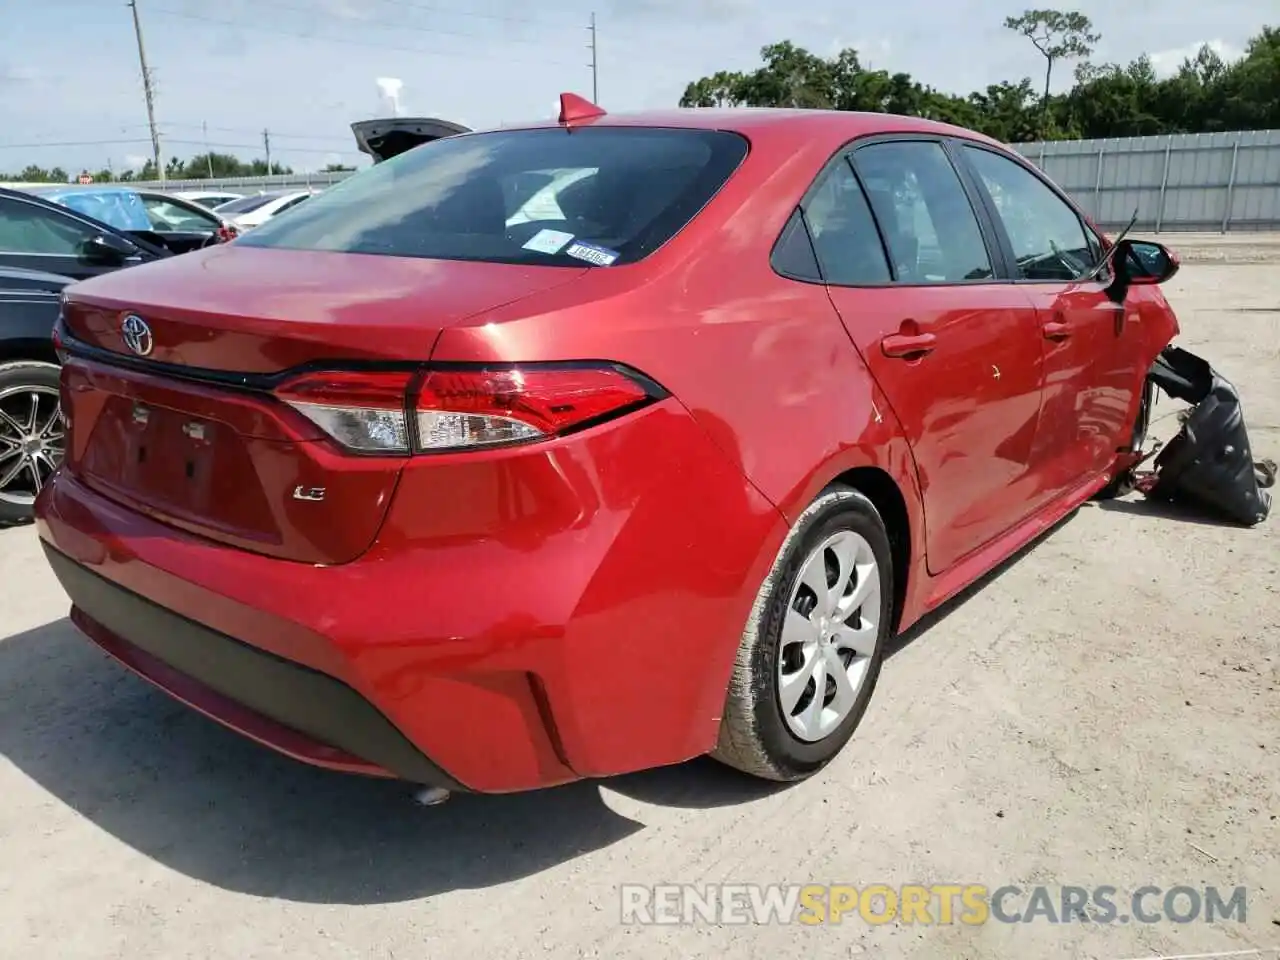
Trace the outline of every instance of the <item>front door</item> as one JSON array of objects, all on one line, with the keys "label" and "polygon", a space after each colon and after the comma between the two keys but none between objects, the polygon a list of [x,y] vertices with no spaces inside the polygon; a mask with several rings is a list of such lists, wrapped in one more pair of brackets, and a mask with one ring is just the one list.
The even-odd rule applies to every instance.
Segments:
[{"label": "front door", "polygon": [[1003,229],[1017,285],[1035,308],[1041,329],[1045,368],[1044,404],[1032,454],[1032,466],[1040,478],[1040,499],[1049,500],[1110,470],[1118,448],[1128,445],[1134,407],[1146,372],[1136,326],[1127,320],[1124,305],[1113,302],[1106,292],[1109,274],[1099,279],[1086,279],[1103,253],[1099,241],[1073,208],[1031,169],[1008,157],[975,144],[961,148]]},{"label": "front door", "polygon": [[831,297],[850,336],[891,406],[912,448],[925,507],[928,569],[936,575],[1015,525],[1029,512],[1024,507],[1029,458],[1039,415],[1041,387],[1040,331],[1033,308],[1013,285],[995,282],[993,260],[971,203],[941,143],[935,140],[893,140],[867,144],[852,152],[852,165],[834,166],[806,203],[806,214]]},{"label": "front door", "polygon": [[61,275],[80,280],[143,261],[141,255],[119,259],[96,253],[92,241],[103,232],[69,213],[51,209],[46,205],[10,196],[0,196],[0,263],[9,266]]}]

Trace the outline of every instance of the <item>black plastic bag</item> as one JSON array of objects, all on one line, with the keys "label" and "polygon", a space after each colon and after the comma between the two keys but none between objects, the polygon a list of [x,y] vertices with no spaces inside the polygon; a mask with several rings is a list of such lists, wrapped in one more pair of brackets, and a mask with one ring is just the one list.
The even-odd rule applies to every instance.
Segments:
[{"label": "black plastic bag", "polygon": [[1275,465],[1269,462],[1255,463],[1244,422],[1240,398],[1234,386],[1214,370],[1207,361],[1181,348],[1169,346],[1158,357],[1147,376],[1167,394],[1194,405],[1184,418],[1180,432],[1157,453],[1154,462],[1154,482],[1143,486],[1146,496],[1157,500],[1189,502],[1242,525],[1252,526],[1265,520],[1271,509],[1271,494],[1265,489],[1275,483]]}]

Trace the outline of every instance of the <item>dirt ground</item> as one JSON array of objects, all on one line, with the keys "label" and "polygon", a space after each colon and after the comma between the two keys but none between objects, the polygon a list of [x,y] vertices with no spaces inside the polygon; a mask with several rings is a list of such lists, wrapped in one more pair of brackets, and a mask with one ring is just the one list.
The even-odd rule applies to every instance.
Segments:
[{"label": "dirt ground", "polygon": [[[428,810],[412,805],[403,787],[319,773],[240,740],[125,674],[78,637],[65,619],[66,603],[27,528],[0,532],[0,958],[231,958],[635,957],[639,958],[766,957],[1027,960],[1216,954],[1280,946],[1280,511],[1253,531],[1224,527],[1132,498],[1088,506],[897,647],[856,740],[823,776],[785,790],[748,783],[709,761],[515,797],[462,797]],[[1248,888],[1246,920],[1215,923],[870,925],[854,916],[837,925],[622,925],[619,885],[669,882],[1042,885],[1196,887]],[[1280,457],[1280,236],[1166,237],[1186,264],[1167,291],[1183,322],[1182,344],[1209,357],[1241,390],[1257,457]],[[1157,434],[1170,435],[1175,405],[1158,406]]]}]

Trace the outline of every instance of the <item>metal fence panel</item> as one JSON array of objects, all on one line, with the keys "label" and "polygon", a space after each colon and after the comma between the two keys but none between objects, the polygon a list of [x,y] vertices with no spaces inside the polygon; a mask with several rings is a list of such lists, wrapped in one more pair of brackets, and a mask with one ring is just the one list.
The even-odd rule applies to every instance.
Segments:
[{"label": "metal fence panel", "polygon": [[1058,183],[1106,230],[1124,227],[1137,209],[1136,227],[1144,231],[1213,231],[1280,230],[1280,130],[1267,130],[1019,144],[1014,147]]}]

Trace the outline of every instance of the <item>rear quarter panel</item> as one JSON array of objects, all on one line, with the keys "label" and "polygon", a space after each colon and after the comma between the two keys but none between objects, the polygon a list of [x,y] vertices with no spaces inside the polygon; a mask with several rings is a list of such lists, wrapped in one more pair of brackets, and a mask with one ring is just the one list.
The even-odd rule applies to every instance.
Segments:
[{"label": "rear quarter panel", "polygon": [[[768,264],[772,246],[800,197],[843,138],[832,137],[801,142],[755,142],[746,162],[700,215],[667,245],[637,265],[594,269],[575,282],[486,315],[482,322],[445,329],[432,356],[434,360],[469,361],[605,359],[627,363],[654,378],[679,399],[726,457],[787,520],[793,520],[827,483],[857,466],[881,468],[899,486],[911,520],[912,556],[922,556],[922,516],[911,454],[890,411],[853,346],[823,286],[783,279]],[[772,560],[777,542],[760,545]]]}]

